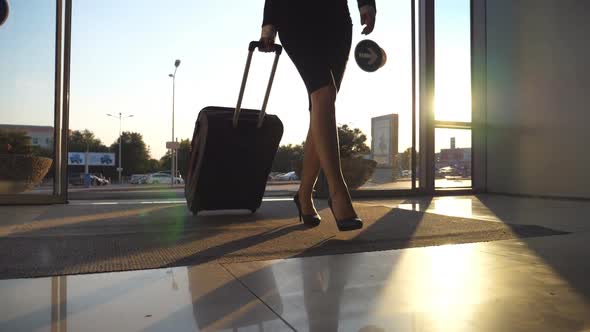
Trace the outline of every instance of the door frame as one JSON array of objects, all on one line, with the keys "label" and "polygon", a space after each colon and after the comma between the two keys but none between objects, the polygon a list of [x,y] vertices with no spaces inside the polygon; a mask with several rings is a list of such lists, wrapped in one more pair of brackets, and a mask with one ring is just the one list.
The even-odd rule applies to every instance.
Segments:
[{"label": "door frame", "polygon": [[[413,132],[412,143],[413,148],[412,169],[412,189],[404,190],[356,190],[351,192],[352,197],[391,197],[414,196],[453,195],[465,195],[486,192],[486,155],[485,148],[486,130],[485,107],[486,103],[485,94],[485,31],[486,27],[485,14],[485,0],[470,0],[471,77],[472,109],[472,122],[436,121],[434,104],[435,96],[435,0],[410,0],[412,4],[412,79],[413,83],[412,96]],[[435,188],[435,128],[467,129],[471,130],[472,144],[471,172],[472,188]],[[416,98],[416,86],[418,86],[418,98]],[[417,13],[418,25],[414,24]],[[416,82],[416,63],[418,67]],[[416,138],[420,139],[417,146]]]}]

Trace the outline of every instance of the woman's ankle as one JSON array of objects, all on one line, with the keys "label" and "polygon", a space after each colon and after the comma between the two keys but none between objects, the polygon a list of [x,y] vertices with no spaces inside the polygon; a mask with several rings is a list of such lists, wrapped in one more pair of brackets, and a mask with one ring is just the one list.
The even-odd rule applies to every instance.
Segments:
[{"label": "woman's ankle", "polygon": [[332,200],[333,201],[339,201],[343,200],[350,201],[351,199],[350,195],[346,187],[342,188],[344,189],[338,190],[330,191],[330,197]]},{"label": "woman's ankle", "polygon": [[311,190],[299,188],[298,192],[297,193],[300,198],[301,199],[312,198],[313,189]]}]

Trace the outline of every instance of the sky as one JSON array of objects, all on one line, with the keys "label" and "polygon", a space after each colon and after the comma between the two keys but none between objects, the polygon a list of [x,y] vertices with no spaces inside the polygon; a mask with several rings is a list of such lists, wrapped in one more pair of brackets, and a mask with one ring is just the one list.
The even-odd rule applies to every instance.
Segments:
[{"label": "sky", "polygon": [[[74,0],[72,30],[71,92],[70,101],[70,128],[77,130],[90,129],[108,146],[118,139],[119,121],[105,114],[120,113],[134,117],[123,120],[123,130],[141,132],[154,158],[160,158],[166,151],[165,142],[172,139],[172,79],[167,75],[173,72],[175,59],[182,60],[176,76],[175,116],[175,136],[181,139],[191,137],[199,111],[209,105],[235,107],[247,54],[248,41],[259,39],[264,0],[101,0]],[[410,0],[377,0],[377,19],[375,31],[367,37],[360,34],[361,28],[355,0],[348,0],[354,26],[353,49],[358,42],[366,38],[376,41],[388,54],[387,64],[376,72],[368,74],[359,69],[351,55],[337,102],[337,122],[361,129],[368,136],[370,145],[371,117],[395,113],[399,115],[399,151],[411,146],[411,53]],[[53,101],[55,2],[50,0],[10,0],[12,14],[0,31],[0,123],[46,125],[53,125]],[[470,121],[469,0],[437,0],[436,5],[436,118],[440,120]],[[280,60],[267,111],[280,117],[286,127],[281,144],[298,144],[305,139],[309,123],[308,104],[305,87],[288,56],[284,52]],[[248,108],[260,108],[272,60],[272,54],[255,53],[243,105]],[[455,136],[459,147],[470,146],[470,131],[451,132],[438,130],[436,150],[448,146],[449,137]]]}]

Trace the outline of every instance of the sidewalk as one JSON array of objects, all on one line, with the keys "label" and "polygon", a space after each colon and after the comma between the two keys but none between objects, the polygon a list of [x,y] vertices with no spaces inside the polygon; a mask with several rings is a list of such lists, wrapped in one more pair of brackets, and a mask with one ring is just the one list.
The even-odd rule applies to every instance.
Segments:
[{"label": "sidewalk", "polygon": [[[151,184],[111,184],[104,186],[93,186],[89,187],[77,186],[70,186],[68,190],[70,192],[102,191],[142,191],[149,190],[153,191],[157,190],[184,189],[184,184],[167,185],[163,184],[157,184],[159,185]],[[299,185],[299,181],[270,181],[266,184],[270,191],[276,188],[293,187]]]},{"label": "sidewalk", "polygon": [[[94,186],[90,187],[72,186],[68,187],[68,199],[73,200],[119,199],[181,198],[184,198],[184,185],[152,185],[113,184],[105,186]],[[265,196],[286,196],[293,195],[298,189],[299,185],[299,181],[271,181],[267,184]],[[411,189],[411,180],[403,179],[395,182],[383,183],[376,183],[368,182],[357,190],[406,190]],[[471,186],[471,180],[461,180],[457,181],[453,180],[437,179],[436,186],[443,188],[451,188],[456,187],[467,188]],[[46,188],[40,188],[23,194],[40,193],[51,194],[52,188],[48,187]]]},{"label": "sidewalk", "polygon": [[[184,185],[175,185],[172,187],[169,185],[134,185],[124,184],[122,185],[115,184],[111,185],[86,188],[82,187],[70,187],[68,191],[68,200],[117,200],[140,199],[155,199],[178,198],[184,198]],[[265,196],[285,196],[292,195],[299,187],[299,182],[285,182],[276,183],[270,182],[266,188]]]}]

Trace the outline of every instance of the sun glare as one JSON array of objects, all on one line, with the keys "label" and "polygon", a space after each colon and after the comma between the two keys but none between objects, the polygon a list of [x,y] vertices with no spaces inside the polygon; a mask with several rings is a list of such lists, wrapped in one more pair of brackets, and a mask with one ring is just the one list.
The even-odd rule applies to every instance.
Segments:
[{"label": "sun glare", "polygon": [[453,84],[458,82],[450,82],[444,86],[438,85],[436,86],[435,99],[435,119],[439,121],[452,121],[471,122],[471,95],[468,86],[464,89],[464,84]]}]

